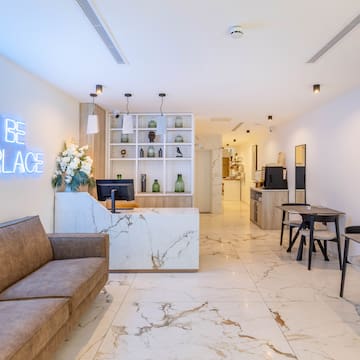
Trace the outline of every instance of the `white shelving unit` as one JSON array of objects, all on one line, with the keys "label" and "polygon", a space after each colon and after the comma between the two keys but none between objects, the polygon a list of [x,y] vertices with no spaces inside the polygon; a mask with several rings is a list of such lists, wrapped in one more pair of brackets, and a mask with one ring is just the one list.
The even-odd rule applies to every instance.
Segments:
[{"label": "white shelving unit", "polygon": [[[153,120],[159,123],[160,113],[143,114],[132,114],[134,132],[126,137],[122,132],[122,116],[116,117],[112,114],[107,114],[106,145],[106,178],[117,178],[117,174],[121,174],[123,179],[128,178],[134,179],[135,192],[136,200],[141,207],[192,207],[193,201],[194,177],[194,132],[193,115],[189,113],[164,114],[166,126],[164,135],[155,135],[154,143],[149,141],[149,131],[156,132],[156,128],[149,127],[149,122]],[[185,186],[185,192],[179,193],[174,191],[178,173],[182,175]],[[141,174],[146,174],[146,192],[141,192]],[[160,193],[152,192],[152,185],[156,178],[160,185]],[[181,117],[184,127],[175,127],[175,117]],[[155,157],[147,157],[148,150],[151,145],[155,152]],[[183,142],[178,142],[181,136]],[[158,156],[161,148],[162,155]],[[139,156],[142,151],[144,156]],[[179,148],[182,157],[178,152]]]}]

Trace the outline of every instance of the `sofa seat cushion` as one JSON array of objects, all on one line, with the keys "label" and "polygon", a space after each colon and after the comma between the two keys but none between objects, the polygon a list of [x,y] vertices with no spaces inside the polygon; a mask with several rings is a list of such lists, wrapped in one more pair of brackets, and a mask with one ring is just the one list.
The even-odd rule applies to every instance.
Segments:
[{"label": "sofa seat cushion", "polygon": [[43,299],[8,301],[0,301],[0,359],[22,360],[27,359],[33,359],[45,346],[66,322],[69,317],[69,299]]},{"label": "sofa seat cushion", "polygon": [[97,282],[107,273],[107,264],[105,258],[83,258],[79,259],[71,259],[50,261],[39,269],[0,293],[0,300],[34,299],[35,298],[62,297],[67,297],[71,298],[70,305],[70,312],[78,306],[92,289],[96,286]]}]

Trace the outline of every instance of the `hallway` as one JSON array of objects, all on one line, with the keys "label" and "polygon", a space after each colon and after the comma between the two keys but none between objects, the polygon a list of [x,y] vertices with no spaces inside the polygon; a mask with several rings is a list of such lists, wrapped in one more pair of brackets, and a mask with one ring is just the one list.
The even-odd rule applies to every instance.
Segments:
[{"label": "hallway", "polygon": [[295,262],[296,249],[289,255],[279,244],[279,231],[264,231],[249,222],[249,210],[247,204],[235,202],[224,202],[224,214],[201,214],[200,272],[196,273],[168,273],[110,274],[110,280],[68,340],[56,354],[55,360],[85,359],[108,360],[206,360],[297,359],[301,360],[344,359],[351,360],[360,358],[360,270],[355,271],[349,267],[344,299],[339,298],[340,273],[337,261],[333,256],[327,264],[316,252],[311,272],[306,269],[306,258],[301,262]]}]

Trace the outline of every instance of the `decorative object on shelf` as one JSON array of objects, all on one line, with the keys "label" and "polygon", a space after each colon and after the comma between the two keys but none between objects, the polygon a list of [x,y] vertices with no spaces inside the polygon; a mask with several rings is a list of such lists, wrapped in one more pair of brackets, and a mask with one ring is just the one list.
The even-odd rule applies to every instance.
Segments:
[{"label": "decorative object on shelf", "polygon": [[153,146],[152,145],[148,147],[147,152],[147,157],[155,157],[155,150]]},{"label": "decorative object on shelf", "polygon": [[116,178],[120,180],[121,178],[122,180],[122,174],[118,174],[117,173]]},{"label": "decorative object on shelf", "polygon": [[176,157],[183,157],[183,155],[180,149],[180,147],[177,147],[176,152],[177,150],[177,154]]},{"label": "decorative object on shelf", "polygon": [[175,192],[184,192],[184,182],[182,176],[182,174],[178,174],[177,177],[177,179],[175,183]]},{"label": "decorative object on shelf", "polygon": [[88,117],[87,125],[87,129],[86,133],[89,135],[91,134],[95,134],[99,132],[99,128],[98,117],[96,113],[95,97],[97,97],[97,94],[95,93],[90,93],[90,95],[92,98],[93,99],[92,104],[92,114],[89,114]]},{"label": "decorative object on shelf", "polygon": [[158,135],[164,135],[166,131],[166,118],[164,114],[163,113],[163,105],[164,99],[166,96],[166,94],[164,93],[159,93],[159,97],[161,98],[160,111],[160,115],[158,118],[156,133]]},{"label": "decorative object on shelf", "polygon": [[122,133],[121,136],[121,143],[128,143],[129,141],[129,135],[125,133]]},{"label": "decorative object on shelf", "polygon": [[163,152],[161,147],[158,152],[158,156],[159,158],[163,157]]},{"label": "decorative object on shelf", "polygon": [[157,122],[153,119],[151,119],[148,123],[148,128],[156,128],[157,126]]},{"label": "decorative object on shelf", "polygon": [[80,185],[87,185],[92,188],[95,184],[95,180],[92,174],[92,165],[93,161],[90,156],[85,154],[88,149],[87,145],[80,147],[75,144],[66,145],[65,143],[63,152],[60,152],[56,159],[56,170],[52,178],[52,185],[54,188],[58,188],[64,185],[69,186],[71,191],[79,191]]},{"label": "decorative object on shelf", "polygon": [[182,128],[183,126],[183,120],[181,116],[176,116],[175,119],[175,128]]},{"label": "decorative object on shelf", "polygon": [[123,159],[125,157],[127,153],[126,149],[121,149],[120,153]]},{"label": "decorative object on shelf", "polygon": [[149,142],[152,143],[154,142],[156,135],[154,131],[149,131],[148,136]]},{"label": "decorative object on shelf", "polygon": [[143,148],[140,148],[140,150],[139,154],[140,158],[143,158],[144,156],[144,152]]},{"label": "decorative object on shelf", "polygon": [[177,135],[174,140],[175,143],[180,143],[184,142],[183,137],[181,135]]},{"label": "decorative object on shelf", "polygon": [[122,129],[124,134],[131,134],[134,132],[133,121],[132,117],[129,113],[129,98],[133,95],[130,93],[125,93],[124,95],[126,98],[127,103],[126,104],[126,115],[123,115],[123,127]]},{"label": "decorative object on shelf", "polygon": [[157,179],[155,179],[153,184],[152,187],[152,192],[160,192],[160,185]]},{"label": "decorative object on shelf", "polygon": [[146,192],[146,174],[141,174],[141,192]]}]

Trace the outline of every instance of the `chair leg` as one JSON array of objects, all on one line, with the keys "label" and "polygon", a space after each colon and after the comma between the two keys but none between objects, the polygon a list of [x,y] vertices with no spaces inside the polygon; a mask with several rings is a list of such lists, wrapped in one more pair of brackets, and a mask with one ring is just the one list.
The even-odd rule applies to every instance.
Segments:
[{"label": "chair leg", "polygon": [[299,246],[297,255],[297,259],[295,260],[300,261],[302,260],[303,251],[303,248],[305,240],[305,236],[302,235],[301,237]]},{"label": "chair leg", "polygon": [[324,244],[323,246],[320,240],[316,240],[322,253],[324,257],[325,262],[326,261],[330,261],[329,260],[327,253],[327,242],[328,241],[324,240]]},{"label": "chair leg", "polygon": [[289,245],[290,247],[293,231],[293,227],[291,226],[289,226]]},{"label": "chair leg", "polygon": [[312,234],[310,234],[309,244],[308,259],[308,270],[311,270],[312,252],[313,252],[314,244],[314,240]]},{"label": "chair leg", "polygon": [[342,270],[342,266],[343,266],[341,258],[341,253],[340,242],[338,238],[337,240],[336,243],[337,241],[338,254],[339,264],[340,270]]},{"label": "chair leg", "polygon": [[340,291],[340,297],[344,297],[343,296],[345,281],[346,270],[348,253],[349,245],[349,239],[345,237],[345,241],[343,258],[341,282]]},{"label": "chair leg", "polygon": [[280,246],[282,246],[283,240],[284,225],[282,222],[281,228],[280,241]]}]

